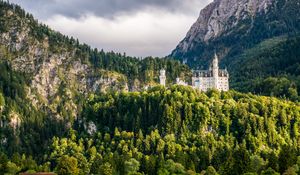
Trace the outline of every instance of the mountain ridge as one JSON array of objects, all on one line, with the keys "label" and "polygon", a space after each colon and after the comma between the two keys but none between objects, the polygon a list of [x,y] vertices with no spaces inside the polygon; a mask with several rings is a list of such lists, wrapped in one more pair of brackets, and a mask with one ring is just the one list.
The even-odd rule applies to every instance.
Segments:
[{"label": "mountain ridge", "polygon": [[252,46],[268,38],[285,34],[292,34],[300,31],[299,18],[300,14],[296,9],[300,6],[299,2],[293,0],[289,1],[281,0],[265,0],[261,1],[255,0],[245,0],[241,1],[229,0],[215,0],[205,8],[201,10],[200,15],[189,31],[186,36],[172,52],[171,55],[176,58],[187,63],[194,68],[198,66],[202,67],[207,65],[213,54],[216,51],[219,55],[221,59],[229,57],[239,51]]},{"label": "mountain ridge", "polygon": [[[0,143],[6,145],[5,149],[17,151],[26,150],[28,152],[33,153],[40,149],[44,149],[47,143],[54,135],[59,136],[65,134],[66,130],[71,128],[80,115],[84,104],[90,93],[104,93],[112,91],[141,91],[146,85],[153,86],[158,84],[158,78],[159,70],[163,68],[168,70],[168,84],[172,83],[172,80],[179,76],[184,75],[190,71],[188,67],[176,61],[165,58],[155,58],[149,57],[142,60],[134,57],[130,57],[123,54],[95,49],[86,44],[82,44],[76,39],[64,35],[51,29],[47,26],[38,22],[31,14],[25,12],[20,6],[0,0],[0,66],[1,70],[0,77],[0,96],[6,102],[0,112]],[[41,148],[37,147],[41,143]]]},{"label": "mountain ridge", "polygon": [[[296,98],[293,100],[242,93],[232,90],[225,92],[210,90],[205,93],[188,86],[170,85],[176,77],[191,77],[190,69],[176,61],[166,58],[147,58],[141,60],[118,53],[99,51],[85,44],[80,44],[78,40],[60,34],[41,24],[19,7],[0,0],[0,174],[30,174],[38,172],[51,172],[76,175],[87,174],[148,175],[165,174],[238,175],[243,174],[264,175],[295,174],[299,173],[300,161],[300,106]],[[285,73],[300,71],[300,65],[296,64],[300,49],[300,38],[290,38],[286,36],[265,40],[249,49],[241,51],[243,57],[233,58],[232,66],[248,71],[241,77],[236,74],[231,74],[242,83],[248,82],[243,78],[262,74],[266,71],[273,72],[272,66]],[[297,90],[283,78],[279,80],[272,78],[262,84],[266,85],[262,90],[269,90],[276,94],[286,90],[297,97]],[[158,86],[158,71],[163,68],[167,71],[167,87]],[[246,64],[247,62],[254,63],[258,58],[267,65],[271,65],[267,70],[261,70],[261,64]],[[149,85],[147,91],[142,88]],[[126,92],[130,87],[133,92]],[[294,63],[292,67],[288,63]]]},{"label": "mountain ridge", "polygon": [[[174,71],[169,68],[170,76],[174,77],[180,75],[182,70],[187,72],[188,68],[177,63],[171,60],[155,58],[146,58],[141,61],[137,58],[127,56],[119,53],[99,51],[90,47],[86,44],[80,44],[79,41],[71,37],[65,36],[58,32],[54,31],[47,26],[39,23],[34,19],[32,15],[27,13],[19,6],[1,1],[1,7],[0,14],[1,20],[0,35],[1,61],[8,62],[14,71],[21,72],[31,77],[28,86],[28,96],[36,105],[40,104],[38,107],[49,104],[56,104],[49,109],[56,114],[57,103],[62,102],[62,93],[69,98],[67,107],[76,109],[76,104],[74,99],[95,91],[123,90],[127,91],[132,89],[139,90],[145,85],[157,82],[155,76],[160,68],[174,66]],[[146,82],[147,70],[151,77]],[[73,113],[74,118],[78,112]]]},{"label": "mountain ridge", "polygon": [[[241,1],[229,0],[215,0],[205,8],[201,10],[200,15],[185,37],[171,54],[174,58],[188,65],[194,69],[206,69],[214,54],[217,53],[220,59],[220,63],[222,67],[227,67],[231,76],[230,81],[230,88],[240,91],[266,95],[273,95],[284,98],[299,100],[300,88],[299,74],[296,67],[300,62],[297,43],[299,43],[300,29],[300,2],[296,0],[265,0],[261,1],[255,0],[245,0]],[[269,82],[270,78],[283,86],[280,89],[273,81],[269,91],[262,84]],[[287,66],[296,71],[287,70]],[[277,93],[273,93],[276,88]],[[265,50],[260,49],[261,46]]]}]

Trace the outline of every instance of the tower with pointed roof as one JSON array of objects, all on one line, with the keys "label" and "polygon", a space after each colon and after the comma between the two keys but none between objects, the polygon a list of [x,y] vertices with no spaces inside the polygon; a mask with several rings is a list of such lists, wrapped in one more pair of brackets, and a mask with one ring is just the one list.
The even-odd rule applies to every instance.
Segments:
[{"label": "tower with pointed roof", "polygon": [[160,79],[160,85],[165,86],[166,84],[166,73],[165,69],[161,69],[160,72],[159,81]]},{"label": "tower with pointed roof", "polygon": [[218,89],[219,79],[219,72],[218,57],[216,53],[212,62],[212,67],[213,83],[213,88]]},{"label": "tower with pointed roof", "polygon": [[217,54],[215,54],[213,59],[209,68],[209,70],[199,70],[193,71],[192,84],[193,87],[202,91],[206,91],[210,89],[216,89],[220,91],[228,91],[229,89],[229,75],[227,70],[225,69],[219,69],[219,60]]}]

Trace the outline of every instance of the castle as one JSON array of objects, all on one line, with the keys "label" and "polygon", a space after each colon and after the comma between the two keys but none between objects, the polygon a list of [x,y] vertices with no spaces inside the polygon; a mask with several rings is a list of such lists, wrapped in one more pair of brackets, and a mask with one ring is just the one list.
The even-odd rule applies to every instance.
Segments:
[{"label": "castle", "polygon": [[160,81],[160,85],[165,86],[166,84],[166,72],[163,68],[161,71],[160,69],[160,76],[159,77]]},{"label": "castle", "polygon": [[[192,83],[191,84],[193,88],[200,90],[205,92],[210,89],[216,89],[220,91],[228,91],[229,89],[229,74],[227,70],[225,69],[219,69],[218,56],[215,54],[214,58],[208,70],[197,70],[193,71]],[[166,74],[165,70],[161,70],[160,73],[160,84],[164,86],[166,85]],[[176,80],[176,84],[181,85],[188,85],[188,84],[178,78]]]}]

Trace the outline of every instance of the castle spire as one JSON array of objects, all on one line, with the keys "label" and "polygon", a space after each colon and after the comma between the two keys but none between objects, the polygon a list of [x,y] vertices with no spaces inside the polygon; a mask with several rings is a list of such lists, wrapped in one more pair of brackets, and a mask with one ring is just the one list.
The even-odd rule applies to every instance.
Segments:
[{"label": "castle spire", "polygon": [[159,77],[160,81],[160,85],[165,86],[166,84],[166,70],[165,69],[161,69],[160,72],[160,76]]},{"label": "castle spire", "polygon": [[216,52],[215,51],[214,58],[215,59],[219,60],[218,59],[218,56]]},{"label": "castle spire", "polygon": [[218,64],[218,57],[216,53],[215,51],[215,53],[212,66],[213,66],[213,69],[217,69],[218,70],[219,69]]}]

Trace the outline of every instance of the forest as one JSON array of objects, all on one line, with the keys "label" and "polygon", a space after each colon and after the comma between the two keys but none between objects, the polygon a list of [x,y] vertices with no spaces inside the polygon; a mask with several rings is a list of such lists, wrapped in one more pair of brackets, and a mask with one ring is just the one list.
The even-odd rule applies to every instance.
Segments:
[{"label": "forest", "polygon": [[232,88],[241,92],[252,92],[256,94],[280,97],[283,98],[287,98],[294,101],[299,101],[300,85],[300,59],[300,36],[298,35],[295,37],[291,37],[283,36],[270,39],[264,41],[252,48],[247,50],[242,54],[231,58],[231,61],[225,60],[229,65],[229,69],[231,77],[231,86]]},{"label": "forest", "polygon": [[[32,74],[18,71],[12,68],[12,60],[20,55],[27,56],[25,51],[16,52],[0,42],[0,174],[11,175],[22,173],[53,172],[59,175],[74,175],[99,174],[103,175],[152,174],[168,175],[179,174],[226,175],[277,175],[281,174],[290,175],[300,174],[300,139],[299,66],[298,62],[299,48],[299,38],[280,38],[269,40],[246,52],[233,63],[232,78],[233,88],[239,91],[219,92],[214,90],[204,93],[189,87],[171,85],[176,77],[186,78],[191,77],[191,71],[189,67],[169,58],[154,58],[150,57],[142,59],[128,56],[124,53],[107,52],[92,48],[86,44],[81,44],[78,40],[55,31],[41,24],[19,6],[0,0],[0,34],[5,33],[11,29],[20,30],[23,26],[29,27],[28,45],[35,43],[42,43],[46,37],[50,43],[47,51],[52,54],[70,52],[75,53],[70,59],[80,61],[92,67],[94,71],[105,70],[124,75],[129,84],[134,84],[136,79],[145,84],[152,84],[152,88],[135,92],[94,92],[90,94],[74,94],[79,114],[72,119],[63,104],[66,100],[62,94],[57,94],[63,99],[57,110],[62,117],[57,119],[49,110],[47,104],[37,108],[28,97],[32,78]],[[167,71],[167,87],[158,86],[158,71],[164,67]],[[279,63],[264,69],[263,65],[271,64],[273,58]],[[259,64],[249,64],[245,58],[254,62],[261,57]],[[238,75],[239,69],[244,70],[243,74]],[[12,16],[7,16],[8,11],[12,12]],[[258,76],[263,78],[251,81]],[[273,70],[280,70],[276,74]]]},{"label": "forest", "polygon": [[180,86],[174,86],[167,88],[158,86],[143,92],[122,93],[114,92],[106,94],[93,94],[89,96],[83,110],[82,114],[64,136],[54,136],[47,147],[40,156],[23,153],[5,152],[1,154],[1,172],[11,174],[19,172],[52,171],[58,174],[229,174],[298,174],[300,163],[300,131],[300,104],[289,101],[270,97],[239,93],[235,91],[221,92],[213,90],[203,93],[188,87]]}]

